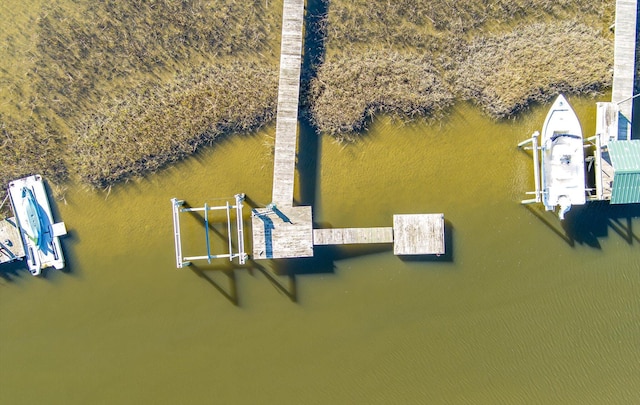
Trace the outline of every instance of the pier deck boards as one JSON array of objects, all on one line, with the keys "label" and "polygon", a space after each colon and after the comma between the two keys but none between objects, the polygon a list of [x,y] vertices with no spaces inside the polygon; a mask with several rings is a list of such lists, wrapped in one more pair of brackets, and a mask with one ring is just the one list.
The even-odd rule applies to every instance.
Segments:
[{"label": "pier deck boards", "polygon": [[617,0],[616,5],[615,34],[614,57],[614,72],[612,90],[612,102],[616,103],[620,103],[620,113],[631,122],[632,118],[632,100],[626,100],[632,97],[634,89],[636,40],[637,8],[637,0]]},{"label": "pier deck boards", "polygon": [[313,257],[313,249],[312,209],[308,206],[296,207],[286,206],[288,207],[278,207],[272,210],[268,208],[253,209],[252,216],[253,248],[253,259],[271,259],[305,257]]},{"label": "pier deck boards", "polygon": [[313,241],[314,245],[329,245],[352,244],[364,244],[387,243],[393,243],[393,228],[389,227],[373,227],[371,228],[346,228],[316,229],[313,230]]},{"label": "pier deck boards", "polygon": [[272,201],[280,207],[293,206],[294,178],[298,127],[297,123],[303,34],[304,0],[284,0],[280,68],[276,125],[276,131]]},{"label": "pier deck boards", "polygon": [[444,214],[411,214],[409,215],[394,215],[393,221],[394,239],[394,255],[410,255],[445,254],[445,248],[444,219]]},{"label": "pier deck boards", "polygon": [[0,263],[5,263],[25,257],[25,254],[21,238],[20,233],[17,227],[15,217],[0,220]]}]

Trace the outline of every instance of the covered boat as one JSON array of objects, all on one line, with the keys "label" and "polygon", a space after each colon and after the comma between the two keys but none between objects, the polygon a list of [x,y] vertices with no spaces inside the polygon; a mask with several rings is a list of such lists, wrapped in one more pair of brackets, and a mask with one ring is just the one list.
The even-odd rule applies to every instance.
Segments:
[{"label": "covered boat", "polygon": [[39,215],[38,205],[36,199],[32,190],[27,187],[23,187],[21,192],[23,209],[24,214],[22,223],[21,224],[28,238],[30,238],[36,246],[39,246],[43,231],[42,222]]},{"label": "covered boat", "polygon": [[541,152],[541,183],[542,201],[547,211],[553,210],[559,205],[558,215],[561,221],[573,205],[582,205],[586,203],[586,186],[583,138],[580,123],[574,111],[563,96],[559,95],[548,112],[542,129]]}]

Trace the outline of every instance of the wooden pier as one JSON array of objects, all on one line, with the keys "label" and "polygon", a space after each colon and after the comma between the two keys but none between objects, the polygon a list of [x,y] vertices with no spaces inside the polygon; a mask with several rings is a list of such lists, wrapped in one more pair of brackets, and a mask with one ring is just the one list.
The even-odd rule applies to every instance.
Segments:
[{"label": "wooden pier", "polygon": [[393,227],[351,228],[313,229],[313,240],[315,245],[369,244],[394,243],[394,255],[426,255],[431,254],[440,255],[445,253],[445,227],[443,214],[407,214],[393,216]]},{"label": "wooden pier", "polygon": [[343,228],[313,229],[313,239],[314,245],[331,245],[354,244],[366,244],[393,243],[393,228],[389,227],[373,227],[369,228]]},{"label": "wooden pier", "polygon": [[[617,0],[616,5],[615,34],[614,57],[614,72],[612,90],[612,102],[618,104],[620,110],[620,114],[626,118],[629,124],[632,120],[632,107],[633,103],[632,98],[634,95],[636,39],[637,11],[637,0]],[[618,129],[621,131],[627,131],[627,139],[629,139],[630,129],[630,125]]]},{"label": "wooden pier", "polygon": [[[442,214],[413,215],[394,215],[394,227],[327,229],[313,229],[312,207],[308,206],[294,206],[294,184],[298,128],[298,114],[304,19],[304,0],[284,0],[275,146],[272,200],[265,208],[253,208],[251,217],[252,229],[252,259],[273,259],[313,257],[315,245],[373,243],[394,243],[394,253],[402,255],[408,254],[441,254],[445,253],[444,240],[444,220]],[[191,260],[209,260],[222,257],[239,258],[240,264],[245,264],[242,219],[237,219],[237,226],[239,253],[233,253],[230,240],[228,255],[212,255],[209,249],[207,211],[217,208],[207,206],[197,209],[181,207],[184,202],[174,198],[172,204],[177,268],[189,265]],[[205,236],[207,240],[207,252],[206,256],[183,257],[179,216],[180,212],[202,210],[205,214]],[[227,218],[229,237],[231,233],[230,204],[222,208],[227,210]],[[236,218],[242,218],[239,210]],[[239,201],[236,206],[242,206]]]},{"label": "wooden pier", "polygon": [[279,83],[277,113],[272,202],[280,207],[293,206],[294,179],[298,124],[297,126],[303,33],[304,7],[304,0],[284,0]]},{"label": "wooden pier", "polygon": [[631,140],[631,126],[634,95],[636,51],[637,0],[617,0],[616,8],[614,58],[614,66],[611,102],[603,102],[597,103],[596,118],[596,132],[594,137],[586,139],[594,145],[595,192],[589,193],[589,200],[610,201],[612,196],[614,172],[608,146],[610,141]]}]

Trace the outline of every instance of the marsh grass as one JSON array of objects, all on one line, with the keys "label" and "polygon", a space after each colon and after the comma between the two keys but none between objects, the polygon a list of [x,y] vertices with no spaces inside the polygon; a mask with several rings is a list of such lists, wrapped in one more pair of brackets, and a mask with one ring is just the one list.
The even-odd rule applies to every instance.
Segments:
[{"label": "marsh grass", "polygon": [[[418,115],[439,116],[453,98],[471,99],[494,118],[504,118],[516,113],[535,101],[544,101],[559,92],[593,94],[611,85],[612,36],[606,28],[612,23],[615,1],[561,0],[499,0],[495,1],[469,0],[463,2],[420,0],[337,0],[330,3],[325,23],[327,56],[309,87],[309,103],[312,120],[319,130],[341,137],[354,131],[362,130],[371,114],[384,112],[408,118]],[[580,22],[573,21],[580,15]]]},{"label": "marsh grass", "polygon": [[160,79],[168,73],[181,69],[195,57],[217,58],[265,51],[271,39],[275,18],[262,0],[249,0],[242,2],[231,0],[206,1],[194,0],[129,1],[103,0],[87,3],[82,11],[66,8],[58,2],[46,7],[38,20],[37,69],[32,73],[37,82],[37,89],[57,114],[64,117],[74,117],[102,100],[106,95],[131,86],[131,79],[142,77],[148,82],[150,78]]},{"label": "marsh grass", "polygon": [[[274,93],[273,72],[277,71],[277,59],[273,55],[273,45],[279,33],[281,3],[252,0],[241,2],[234,0],[97,0],[51,1],[23,29],[33,41],[23,59],[28,59],[27,81],[21,77],[2,79],[11,90],[3,93],[5,105],[19,105],[18,109],[3,111],[0,121],[3,136],[0,181],[38,172],[45,174],[53,182],[66,180],[71,173],[95,185],[146,173],[212,139],[216,133],[257,126],[256,119],[271,120]],[[105,156],[114,161],[105,166],[114,170],[112,175],[98,174],[98,168],[108,161]],[[202,62],[214,66],[209,70],[197,68]],[[208,90],[216,95],[203,95],[203,102],[195,99]],[[215,101],[216,112],[205,111]],[[142,124],[145,119],[159,122]],[[16,52],[9,54],[19,62]],[[114,134],[114,127],[119,131],[118,138]],[[189,75],[195,81],[188,85]],[[11,35],[4,36],[10,43]],[[173,109],[162,107],[173,104]]]},{"label": "marsh grass", "polygon": [[376,113],[384,113],[405,119],[420,116],[442,113],[453,101],[453,96],[447,89],[429,60],[418,59],[413,56],[392,51],[374,51],[341,58],[333,58],[321,66],[310,90],[312,121],[321,132],[333,135],[339,135],[362,130],[368,120]]},{"label": "marsh grass", "polygon": [[[48,120],[40,121],[30,117],[18,121],[0,113],[0,184],[6,185],[13,180],[35,174],[42,174],[55,183],[60,183],[68,178],[68,170],[60,150],[60,144],[59,131],[55,129],[54,123]],[[6,193],[6,187],[1,187],[0,192],[0,200],[4,200]],[[6,204],[0,213],[8,214],[10,205]]]},{"label": "marsh grass", "polygon": [[557,24],[535,24],[519,27],[506,34],[482,37],[476,39],[464,47],[458,56],[454,85],[458,93],[482,106],[492,117],[505,118],[513,115],[533,102],[542,102],[547,101],[559,93],[588,94],[596,94],[611,85],[612,79],[611,70],[613,66],[613,43],[603,38],[599,31],[575,21],[567,21]]},{"label": "marsh grass", "polygon": [[277,72],[268,64],[234,62],[221,65],[203,66],[180,75],[177,79],[168,84],[151,87],[143,85],[133,90],[119,104],[99,110],[96,114],[85,121],[83,130],[72,147],[80,174],[83,180],[97,187],[104,187],[129,177],[154,171],[167,164],[194,153],[199,146],[210,143],[220,136],[228,133],[255,130],[265,123],[273,120],[276,112]]}]

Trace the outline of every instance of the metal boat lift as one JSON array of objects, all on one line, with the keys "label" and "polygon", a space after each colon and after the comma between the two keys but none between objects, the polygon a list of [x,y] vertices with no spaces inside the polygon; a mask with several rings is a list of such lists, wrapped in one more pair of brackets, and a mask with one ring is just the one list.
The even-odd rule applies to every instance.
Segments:
[{"label": "metal boat lift", "polygon": [[[237,194],[234,196],[236,203],[235,205],[230,205],[228,200],[224,206],[210,206],[205,203],[204,207],[191,208],[184,206],[185,201],[174,198],[171,201],[173,213],[173,219],[175,246],[176,262],[177,268],[182,268],[191,264],[191,261],[200,260],[207,260],[210,264],[212,259],[228,258],[230,262],[237,257],[240,264],[244,264],[249,256],[245,253],[244,240],[243,215],[243,202],[245,198],[245,194]],[[207,251],[206,255],[196,256],[184,257],[182,251],[182,247],[180,223],[180,213],[184,212],[204,212],[205,230],[205,234]],[[211,250],[209,232],[209,211],[225,210],[227,218],[228,242],[228,254],[212,255]],[[231,209],[236,211],[236,223],[238,252],[233,253]]]},{"label": "metal boat lift", "polygon": [[[523,204],[540,203],[542,200],[542,195],[540,177],[539,150],[540,150],[539,143],[538,144],[540,134],[537,130],[532,134],[531,138],[519,143],[517,147],[527,150],[532,150],[533,160],[534,175],[535,191],[531,192],[527,192],[526,194],[533,194],[536,198],[522,200],[521,203]],[[525,146],[531,142],[532,146]]]}]

